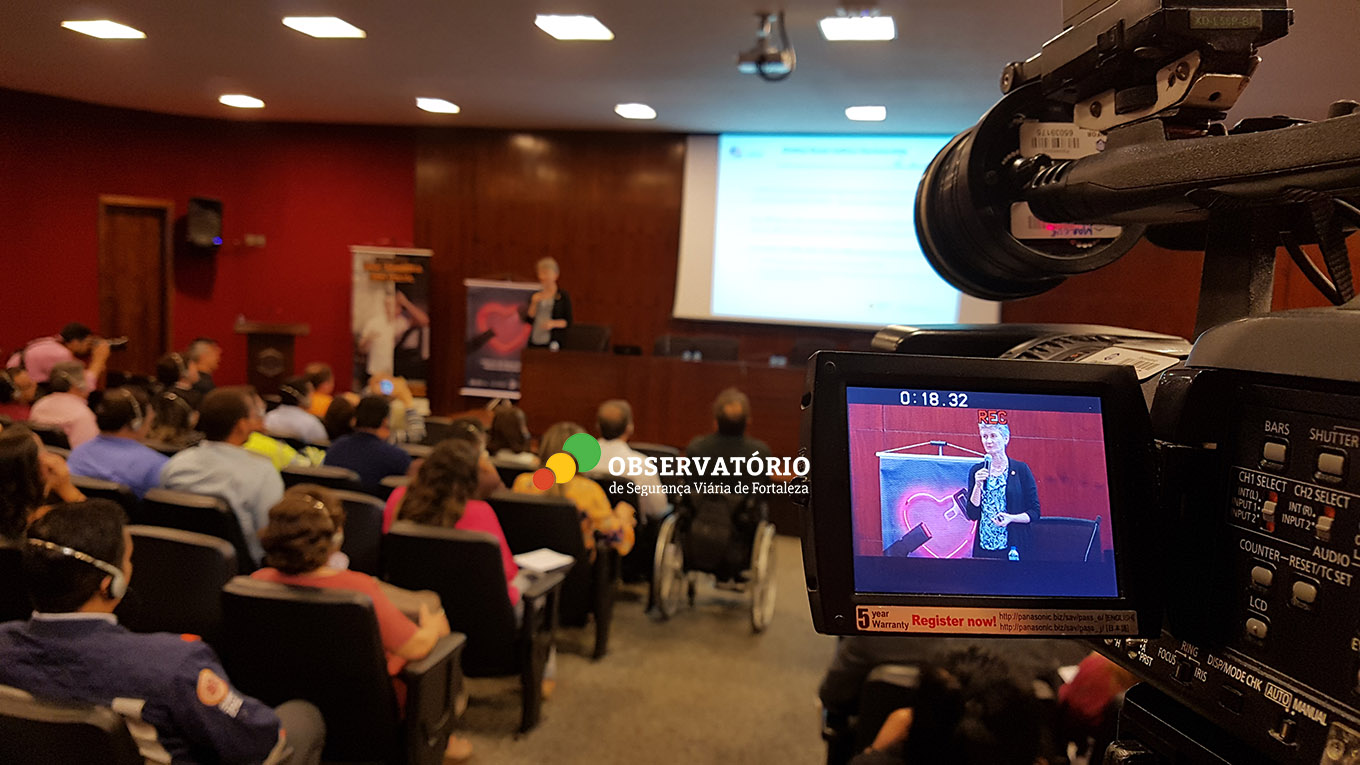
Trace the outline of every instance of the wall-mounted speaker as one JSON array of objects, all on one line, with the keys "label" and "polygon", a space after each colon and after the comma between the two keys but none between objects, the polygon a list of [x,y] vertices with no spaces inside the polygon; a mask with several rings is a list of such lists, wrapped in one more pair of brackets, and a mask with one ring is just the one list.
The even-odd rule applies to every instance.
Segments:
[{"label": "wall-mounted speaker", "polygon": [[189,199],[186,217],[186,241],[192,246],[205,249],[214,248],[222,244],[222,201],[215,199],[194,197]]}]

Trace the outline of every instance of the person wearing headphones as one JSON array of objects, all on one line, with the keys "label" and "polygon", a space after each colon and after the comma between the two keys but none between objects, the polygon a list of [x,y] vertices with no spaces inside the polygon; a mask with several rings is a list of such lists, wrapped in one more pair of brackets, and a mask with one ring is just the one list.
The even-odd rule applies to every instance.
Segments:
[{"label": "person wearing headphones", "polygon": [[36,398],[37,384],[23,367],[17,366],[0,371],[0,416],[8,417],[11,421],[23,421],[29,418],[31,405]]},{"label": "person wearing headphones", "polygon": [[96,437],[99,433],[95,415],[88,405],[89,390],[84,366],[77,361],[67,361],[53,365],[48,383],[51,392],[36,401],[30,409],[29,421],[34,424],[45,425],[61,428],[66,434],[70,447],[74,448]]},{"label": "person wearing headphones", "polygon": [[212,648],[193,635],[135,634],[118,624],[114,611],[126,593],[132,572],[132,540],[119,507],[111,501],[97,499],[57,506],[31,526],[23,548],[24,576],[36,610],[29,620],[0,624],[0,683],[47,700],[105,705],[137,724],[129,727],[145,759],[156,762],[319,763],[325,726],[318,710],[306,701],[287,701],[275,710],[233,688]]},{"label": "person wearing headphones", "polygon": [[155,370],[155,376],[159,393],[173,393],[183,398],[192,408],[197,409],[205,395],[195,387],[201,375],[195,363],[186,359],[181,353],[171,351],[158,358]]},{"label": "person wearing headphones", "polygon": [[312,444],[328,444],[328,439],[324,424],[314,415],[309,412],[313,390],[312,382],[304,375],[289,378],[280,385],[279,392],[281,404],[272,411],[268,412],[264,419],[265,430],[272,436],[297,439]]},{"label": "person wearing headphones", "polygon": [[67,464],[71,474],[115,482],[128,486],[140,499],[149,489],[159,486],[160,473],[169,458],[140,443],[153,425],[155,417],[145,393],[138,388],[120,387],[106,392],[94,411],[100,435],[73,449]]}]

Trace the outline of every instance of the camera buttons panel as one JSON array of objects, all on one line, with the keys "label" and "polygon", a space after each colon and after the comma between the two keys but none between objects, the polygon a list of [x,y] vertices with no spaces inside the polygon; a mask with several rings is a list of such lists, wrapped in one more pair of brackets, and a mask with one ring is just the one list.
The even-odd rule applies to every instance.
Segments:
[{"label": "camera buttons panel", "polygon": [[1287,442],[1271,439],[1267,439],[1263,445],[1261,462],[1263,466],[1275,468],[1282,468],[1286,461],[1288,450],[1288,446]]}]

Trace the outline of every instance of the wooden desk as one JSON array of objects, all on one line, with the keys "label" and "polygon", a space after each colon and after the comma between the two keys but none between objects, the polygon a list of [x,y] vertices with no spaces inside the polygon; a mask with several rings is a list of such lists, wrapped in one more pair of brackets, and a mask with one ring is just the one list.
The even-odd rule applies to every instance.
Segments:
[{"label": "wooden desk", "polygon": [[803,366],[777,367],[747,362],[685,361],[675,357],[625,356],[603,353],[528,349],[524,352],[520,407],[525,411],[531,431],[538,436],[551,424],[564,420],[575,421],[594,435],[596,410],[601,402],[613,398],[625,398],[632,406],[635,423],[634,441],[667,444],[683,449],[694,436],[715,431],[712,401],[726,387],[739,387],[751,400],[752,415],[748,434],[769,444],[775,457],[795,457],[799,443],[800,402],[805,372]]}]

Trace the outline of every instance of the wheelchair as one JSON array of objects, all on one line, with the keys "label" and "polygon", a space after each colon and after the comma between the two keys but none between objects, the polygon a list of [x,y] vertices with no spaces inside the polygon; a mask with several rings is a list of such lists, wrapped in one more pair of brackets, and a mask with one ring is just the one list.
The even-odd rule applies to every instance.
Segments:
[{"label": "wheelchair", "polygon": [[678,612],[683,598],[694,605],[698,580],[711,575],[720,586],[744,592],[750,596],[750,618],[753,631],[759,634],[766,629],[773,617],[776,597],[775,546],[775,528],[767,519],[766,505],[749,495],[739,494],[686,495],[660,527],[654,552],[652,594],[662,619],[667,621]]}]

